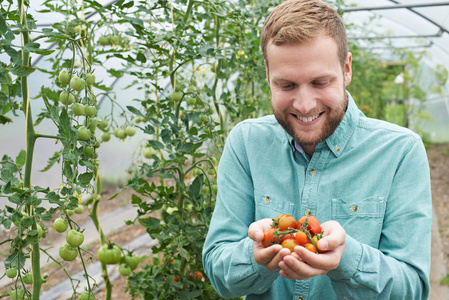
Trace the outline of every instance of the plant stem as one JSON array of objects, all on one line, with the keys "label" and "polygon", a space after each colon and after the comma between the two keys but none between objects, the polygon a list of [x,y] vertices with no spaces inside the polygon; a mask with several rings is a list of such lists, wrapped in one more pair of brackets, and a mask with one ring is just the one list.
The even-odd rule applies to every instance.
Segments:
[{"label": "plant stem", "polygon": [[[31,190],[31,173],[34,149],[36,138],[36,134],[33,123],[29,95],[27,75],[23,75],[21,79],[23,101],[22,102],[22,109],[24,110],[26,121],[26,157],[24,179],[24,187]],[[42,280],[40,266],[40,258],[39,239],[32,245],[31,258],[31,262],[33,277],[33,285],[32,300],[38,300],[40,296],[40,291],[42,284]],[[21,32],[22,42],[22,47],[30,42],[30,37],[29,35],[24,4],[23,0],[18,0],[18,6],[20,10],[20,22],[23,29]],[[29,53],[22,50],[21,52],[22,56],[22,63],[24,67],[30,67],[30,58]],[[33,208],[30,204],[26,209],[28,215],[33,216],[34,212]],[[37,230],[37,224],[35,221],[32,226],[32,230]]]}]

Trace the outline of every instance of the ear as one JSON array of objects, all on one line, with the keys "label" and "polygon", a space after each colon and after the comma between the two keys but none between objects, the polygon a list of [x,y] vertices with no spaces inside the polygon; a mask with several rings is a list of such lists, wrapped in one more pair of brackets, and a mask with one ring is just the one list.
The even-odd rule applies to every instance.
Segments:
[{"label": "ear", "polygon": [[351,81],[352,77],[352,53],[348,52],[345,63],[344,68],[344,79],[345,87],[348,86]]},{"label": "ear", "polygon": [[268,62],[265,60],[264,60],[266,71],[266,79],[269,85],[270,82],[269,75],[269,73]]}]

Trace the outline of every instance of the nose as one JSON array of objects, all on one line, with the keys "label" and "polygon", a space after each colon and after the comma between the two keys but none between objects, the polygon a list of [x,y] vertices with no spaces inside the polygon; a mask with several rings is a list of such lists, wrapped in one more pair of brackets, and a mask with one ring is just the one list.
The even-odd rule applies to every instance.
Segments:
[{"label": "nose", "polygon": [[298,87],[293,104],[293,108],[303,114],[306,114],[313,110],[316,106],[316,101],[314,93],[306,86],[303,86],[299,88]]}]

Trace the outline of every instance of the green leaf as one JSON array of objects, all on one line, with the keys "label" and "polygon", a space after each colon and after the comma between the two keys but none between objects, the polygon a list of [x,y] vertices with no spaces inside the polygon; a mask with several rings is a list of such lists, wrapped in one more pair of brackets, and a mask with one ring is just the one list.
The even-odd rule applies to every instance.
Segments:
[{"label": "green leaf", "polygon": [[94,174],[91,172],[85,172],[87,173],[80,174],[78,177],[78,183],[81,185],[79,186],[86,187],[90,183],[93,178]]},{"label": "green leaf", "polygon": [[19,169],[25,164],[26,160],[26,150],[22,149],[21,149],[15,161],[17,166]]},{"label": "green leaf", "polygon": [[15,65],[11,70],[11,72],[15,75],[19,77],[30,75],[32,73],[37,69],[35,68],[34,68],[22,65]]},{"label": "green leaf", "polygon": [[144,219],[139,219],[139,221],[144,227],[149,229],[152,230],[158,229],[160,225],[160,220],[156,218],[152,217],[148,217]]},{"label": "green leaf", "polygon": [[17,269],[23,268],[23,267],[25,264],[25,254],[21,251],[16,251],[12,253],[4,262],[6,268],[10,268],[13,267]]},{"label": "green leaf", "polygon": [[14,176],[13,174],[9,169],[3,168],[0,173],[0,179],[5,182],[7,182],[13,178]]},{"label": "green leaf", "polygon": [[47,163],[47,167],[46,165],[40,172],[45,172],[49,170],[55,163],[60,161],[61,154],[62,152],[62,148],[61,150],[54,153],[52,157],[50,157]]},{"label": "green leaf", "polygon": [[60,201],[60,196],[54,192],[52,192],[54,191],[50,192],[46,195],[46,199],[50,200],[49,201],[49,203],[59,203]]},{"label": "green leaf", "polygon": [[143,117],[145,117],[138,109],[132,106],[126,106],[126,107],[128,110],[136,115]]}]

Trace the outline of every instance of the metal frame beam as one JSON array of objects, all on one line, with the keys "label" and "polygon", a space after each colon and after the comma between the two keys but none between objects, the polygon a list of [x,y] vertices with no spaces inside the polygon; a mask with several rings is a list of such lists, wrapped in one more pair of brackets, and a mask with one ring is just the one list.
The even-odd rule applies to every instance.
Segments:
[{"label": "metal frame beam", "polygon": [[445,6],[449,5],[449,2],[445,1],[447,2],[424,3],[414,4],[400,4],[385,6],[363,7],[348,7],[340,9],[344,12],[366,11],[381,10],[396,9],[407,8],[407,9],[423,7],[444,6]]}]

